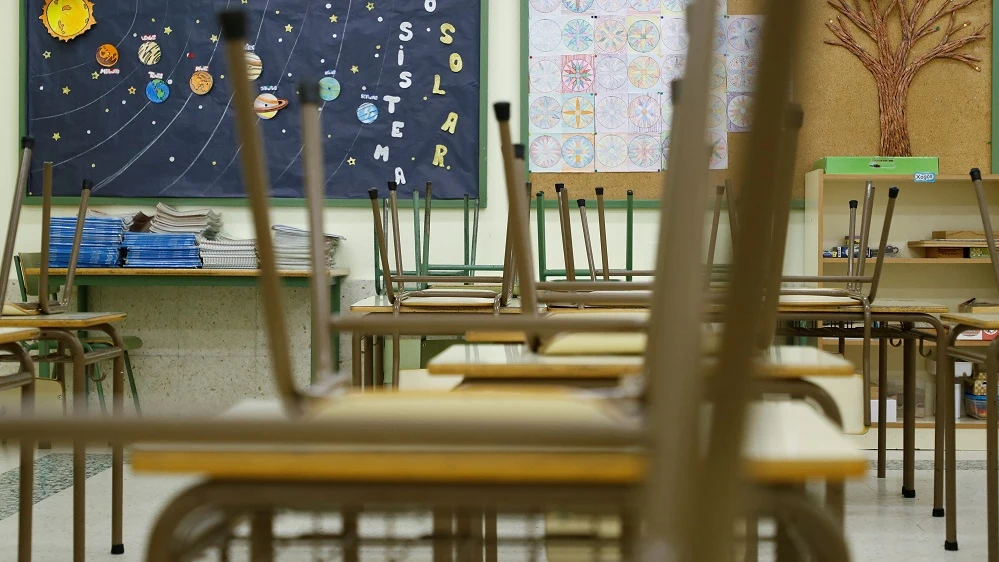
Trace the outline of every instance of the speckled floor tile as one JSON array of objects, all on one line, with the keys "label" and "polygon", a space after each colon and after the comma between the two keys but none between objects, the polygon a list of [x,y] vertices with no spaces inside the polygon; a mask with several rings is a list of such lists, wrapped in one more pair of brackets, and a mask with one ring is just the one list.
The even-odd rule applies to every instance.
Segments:
[{"label": "speckled floor tile", "polygon": [[[33,491],[34,503],[37,503],[72,486],[73,470],[73,454],[56,452],[37,458],[34,465],[35,477]],[[0,521],[18,512],[19,485],[20,480],[18,468],[13,468],[0,474]],[[88,453],[87,457],[86,472],[88,478],[111,468],[111,454]]]}]

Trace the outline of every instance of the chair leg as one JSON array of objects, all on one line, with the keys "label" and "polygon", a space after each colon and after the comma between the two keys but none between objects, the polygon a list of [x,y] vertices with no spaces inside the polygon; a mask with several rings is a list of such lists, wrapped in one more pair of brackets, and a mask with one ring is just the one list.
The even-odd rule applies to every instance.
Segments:
[{"label": "chair leg", "polygon": [[124,359],[127,377],[130,388],[135,409],[137,415],[141,417],[141,411],[139,399],[132,368],[129,355],[127,351],[124,351]]},{"label": "chair leg", "polygon": [[[105,417],[107,413],[103,384],[99,367],[97,364],[91,365],[91,373],[96,376],[87,379],[88,381],[93,381],[96,387],[97,392],[102,413]],[[88,383],[88,392],[89,390],[89,382]]]}]

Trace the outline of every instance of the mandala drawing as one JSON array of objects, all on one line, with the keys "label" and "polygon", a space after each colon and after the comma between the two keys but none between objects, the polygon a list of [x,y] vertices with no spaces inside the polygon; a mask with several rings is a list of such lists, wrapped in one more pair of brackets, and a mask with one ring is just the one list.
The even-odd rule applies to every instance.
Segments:
[{"label": "mandala drawing", "polygon": [[727,29],[728,43],[729,47],[740,53],[746,53],[753,52],[759,43],[760,39],[760,27],[755,19],[747,17],[739,17],[730,19]]},{"label": "mandala drawing", "polygon": [[651,12],[657,10],[659,7],[659,0],[629,0],[630,6],[635,10],[641,12]]},{"label": "mandala drawing", "polygon": [[562,0],[563,6],[568,10],[574,13],[582,13],[589,9],[593,4],[594,0]]},{"label": "mandala drawing", "polygon": [[537,12],[548,13],[553,11],[557,8],[562,5],[561,0],[530,0],[531,5]]},{"label": "mandala drawing", "polygon": [[629,65],[628,72],[629,81],[637,88],[644,89],[648,89],[654,87],[659,81],[661,71],[658,63],[653,58],[646,56],[640,56],[631,61]]},{"label": "mandala drawing", "polygon": [[530,80],[532,92],[552,92],[558,90],[560,83],[560,70],[558,64],[551,60],[540,60],[530,67]]},{"label": "mandala drawing", "polygon": [[[713,52],[716,54],[725,54],[727,50],[726,48],[727,42],[727,21],[725,17],[718,17],[716,20],[713,39]],[[725,13],[722,11],[718,13]]]},{"label": "mandala drawing", "polygon": [[663,47],[670,51],[677,52],[686,52],[689,45],[689,37],[687,33],[685,19],[680,17],[672,18],[673,17],[664,19],[662,27],[661,40]]},{"label": "mandala drawing", "polygon": [[758,57],[754,55],[740,56],[728,57],[727,70],[728,92],[750,92],[755,88],[756,76],[758,69]]},{"label": "mandala drawing", "polygon": [[712,62],[712,72],[710,80],[710,89],[715,90],[725,86],[727,76],[725,58],[722,56],[714,56]]},{"label": "mandala drawing", "polygon": [[562,159],[570,166],[574,168],[583,168],[588,166],[593,162],[594,156],[594,147],[591,139],[581,135],[575,135],[566,140],[562,147]]},{"label": "mandala drawing", "polygon": [[727,108],[728,128],[728,132],[745,132],[750,129],[752,116],[751,112],[752,106],[752,98],[744,94],[730,94]]},{"label": "mandala drawing", "polygon": [[664,131],[660,137],[660,142],[662,154],[662,168],[667,169],[669,151],[671,135],[670,131]]},{"label": "mandala drawing", "polygon": [[539,129],[550,129],[558,124],[561,119],[561,106],[555,98],[544,96],[536,99],[532,102],[529,108],[529,117],[532,124]]},{"label": "mandala drawing", "polygon": [[662,3],[665,9],[671,12],[679,13],[684,12],[687,8],[695,0],[662,0]]},{"label": "mandala drawing", "polygon": [[664,84],[669,83],[677,79],[682,78],[685,69],[686,57],[681,55],[668,55],[663,58],[662,69],[662,79]]},{"label": "mandala drawing", "polygon": [[635,137],[630,143],[628,149],[628,154],[629,158],[633,164],[641,168],[658,168],[661,163],[661,152],[660,143],[657,137],[642,134]]},{"label": "mandala drawing", "polygon": [[719,128],[725,124],[726,112],[726,103],[720,96],[710,96],[709,105],[708,128]]},{"label": "mandala drawing", "polygon": [[628,67],[624,57],[610,56],[598,56],[596,59],[596,79],[598,84],[606,90],[618,90],[625,86],[628,80]]},{"label": "mandala drawing", "polygon": [[663,124],[663,130],[668,131],[672,125],[672,105],[666,96],[662,94],[662,100],[660,112],[661,114],[661,120]]},{"label": "mandala drawing", "polygon": [[644,130],[650,130],[659,126],[661,122],[661,110],[658,102],[650,96],[646,95],[642,95],[633,99],[629,105],[628,113],[630,120],[635,127]]},{"label": "mandala drawing", "polygon": [[624,99],[614,96],[600,98],[597,104],[597,121],[601,128],[609,130],[621,129],[626,123],[628,118],[628,104]]},{"label": "mandala drawing", "polygon": [[594,80],[594,70],[590,61],[585,58],[570,58],[563,63],[562,72],[562,79],[563,91],[570,92],[582,92],[590,89]]},{"label": "mandala drawing", "polygon": [[622,10],[627,4],[627,0],[596,0],[597,7],[601,10],[607,12],[613,12]]},{"label": "mandala drawing", "polygon": [[643,19],[635,22],[631,25],[628,31],[628,45],[635,51],[643,53],[647,53],[653,50],[658,46],[660,39],[660,32],[658,27],[652,21]]},{"label": "mandala drawing", "polygon": [[628,146],[625,140],[621,136],[610,134],[612,135],[601,135],[596,144],[596,156],[597,162],[600,168],[617,168],[626,163],[628,156]]},{"label": "mandala drawing", "polygon": [[728,157],[727,152],[727,137],[719,133],[711,132],[709,135],[709,142],[712,147],[712,151],[710,163],[711,169],[722,169],[727,168]]},{"label": "mandala drawing", "polygon": [[530,149],[530,157],[532,162],[540,168],[550,168],[556,165],[561,160],[562,154],[562,147],[558,140],[551,136],[545,135],[536,138],[531,142]]},{"label": "mandala drawing", "polygon": [[594,31],[593,27],[589,21],[582,19],[573,19],[566,23],[562,30],[562,40],[569,50],[577,52],[583,52],[590,48],[593,44]]},{"label": "mandala drawing", "polygon": [[536,21],[532,26],[529,33],[532,46],[538,51],[545,52],[549,52],[557,48],[561,43],[561,28],[558,22],[550,19],[544,19]]},{"label": "mandala drawing", "polygon": [[593,103],[592,98],[588,96],[576,96],[571,98],[563,104],[561,109],[562,121],[571,128],[576,129],[583,129],[589,127],[593,124],[595,115],[595,109]]},{"label": "mandala drawing", "polygon": [[624,22],[622,20],[613,18],[601,18],[596,25],[594,31],[594,37],[597,50],[609,53],[617,53],[624,49],[627,43],[628,35]]}]

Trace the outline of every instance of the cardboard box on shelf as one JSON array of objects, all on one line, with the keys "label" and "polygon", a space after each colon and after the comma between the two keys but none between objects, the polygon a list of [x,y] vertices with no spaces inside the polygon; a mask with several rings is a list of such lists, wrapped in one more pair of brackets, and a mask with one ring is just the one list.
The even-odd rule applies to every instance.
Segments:
[{"label": "cardboard box on shelf", "polygon": [[958,305],[958,312],[963,313],[999,313],[999,303],[994,303],[982,301],[972,298]]}]

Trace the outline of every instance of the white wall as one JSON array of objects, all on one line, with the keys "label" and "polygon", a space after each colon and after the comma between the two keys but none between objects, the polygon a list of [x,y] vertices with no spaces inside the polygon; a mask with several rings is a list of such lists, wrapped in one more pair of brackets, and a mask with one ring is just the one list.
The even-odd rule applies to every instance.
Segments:
[{"label": "white wall", "polygon": [[[515,0],[491,0],[489,19],[489,105],[496,101],[514,101],[512,122],[514,138],[519,138],[520,53],[519,2]],[[499,263],[504,241],[506,202],[497,127],[491,115],[487,132],[489,207],[481,214],[478,263]],[[370,278],[373,270],[371,214],[367,209],[335,209],[326,212],[327,230],[347,236],[348,241],[342,246],[339,263],[354,270],[354,278]],[[434,262],[461,262],[462,216],[461,211],[436,209],[434,213],[432,258]],[[10,201],[16,175],[18,152],[18,111],[0,111],[0,151],[0,202]],[[654,259],[653,242],[657,234],[658,211],[636,211],[636,267],[650,267]],[[5,52],[19,52],[17,2],[2,2],[0,16],[0,44]],[[40,208],[30,207],[22,214],[17,251],[38,251]],[[0,68],[0,96],[3,108],[17,108],[19,89],[18,65],[11,63]],[[252,237],[253,233],[248,211],[240,207],[222,208],[226,233],[238,237]],[[802,217],[796,212],[792,218],[788,254],[789,271],[799,271],[801,261]],[[624,211],[611,211],[609,218],[609,244],[612,249],[624,247]],[[271,221],[300,225],[305,223],[305,216],[302,210],[274,209]],[[412,248],[412,212],[402,212],[404,248]],[[560,249],[555,243],[550,249],[548,258],[549,268],[561,265]],[[547,230],[550,238],[559,226],[554,212],[549,212]],[[612,266],[624,266],[622,252],[611,252]],[[578,264],[584,264],[581,240],[577,237]],[[8,215],[0,211],[0,233],[6,228]],[[72,208],[55,209],[55,214],[72,214]],[[727,230],[723,229],[719,240],[727,241]],[[122,208],[115,210],[122,212],[141,209]],[[412,263],[411,251],[403,256]]]}]

